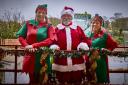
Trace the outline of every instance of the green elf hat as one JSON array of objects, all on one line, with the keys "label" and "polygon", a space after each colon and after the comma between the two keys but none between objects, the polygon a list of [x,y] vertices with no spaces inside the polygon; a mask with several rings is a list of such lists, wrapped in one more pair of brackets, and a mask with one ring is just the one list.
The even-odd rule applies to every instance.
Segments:
[{"label": "green elf hat", "polygon": [[47,13],[47,4],[42,4],[44,5],[38,5],[35,12],[37,13],[38,10],[41,9],[45,10]]}]

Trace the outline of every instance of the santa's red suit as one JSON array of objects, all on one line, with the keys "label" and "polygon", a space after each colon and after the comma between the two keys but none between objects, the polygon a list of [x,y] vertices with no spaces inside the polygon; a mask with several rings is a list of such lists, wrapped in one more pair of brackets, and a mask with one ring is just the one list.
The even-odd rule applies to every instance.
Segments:
[{"label": "santa's red suit", "polygon": [[[91,43],[90,39],[87,38],[84,33],[82,29],[78,26],[73,23],[70,23],[68,27],[62,24],[59,24],[56,29],[56,34],[58,39],[56,43],[50,47],[53,48],[59,48],[61,50],[76,50],[80,48],[84,49],[88,49],[88,46],[92,45],[91,44]],[[83,75],[84,68],[85,70],[85,65],[84,60],[82,56],[78,56],[76,59],[76,57],[72,58],[74,57],[68,57],[62,56],[64,57],[55,56],[55,60],[53,65],[52,68],[52,69],[56,71],[56,76],[60,83],[61,82],[81,82],[82,79],[84,74]]]}]

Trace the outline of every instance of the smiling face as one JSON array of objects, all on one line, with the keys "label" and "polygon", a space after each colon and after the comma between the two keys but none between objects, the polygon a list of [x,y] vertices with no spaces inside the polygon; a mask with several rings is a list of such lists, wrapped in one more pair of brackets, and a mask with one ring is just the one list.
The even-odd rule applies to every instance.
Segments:
[{"label": "smiling face", "polygon": [[100,31],[101,27],[101,23],[97,20],[93,20],[91,23],[92,29],[93,34],[94,33],[98,33]]},{"label": "smiling face", "polygon": [[68,14],[64,14],[63,16],[62,14],[61,20],[62,18],[62,23],[65,25],[69,25],[70,24],[72,20],[72,16]]},{"label": "smiling face", "polygon": [[92,20],[91,22],[92,32],[96,34],[97,33],[101,30],[101,27],[103,22],[103,18],[100,16],[95,16]]},{"label": "smiling face", "polygon": [[47,11],[44,9],[38,9],[36,13],[36,17],[37,21],[42,22],[43,22],[47,14]]}]

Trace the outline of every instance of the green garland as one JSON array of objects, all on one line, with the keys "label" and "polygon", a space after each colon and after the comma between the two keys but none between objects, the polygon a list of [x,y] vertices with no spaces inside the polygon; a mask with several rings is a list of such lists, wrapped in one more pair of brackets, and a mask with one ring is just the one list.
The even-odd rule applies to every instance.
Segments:
[{"label": "green garland", "polygon": [[[79,51],[74,50],[70,51],[71,52],[64,50],[66,51],[62,50],[60,50],[56,51],[58,50],[53,50],[48,47],[41,47],[36,51],[39,52],[43,52],[41,53],[45,52],[43,53],[48,52],[50,56],[56,56],[61,58],[62,57],[73,57],[78,58],[83,55],[85,54],[89,54],[91,51],[91,49],[88,51],[81,50]],[[105,55],[111,55],[121,57],[128,57],[128,51],[111,51],[113,52],[106,50],[104,50],[104,51],[100,49],[100,54]],[[7,53],[7,54],[11,53],[15,53],[15,50],[11,50],[5,49],[0,47],[0,54],[3,55],[5,54],[3,53]],[[17,53],[24,54],[24,50],[20,50],[16,52],[19,52]]]},{"label": "green garland", "polygon": [[78,51],[74,50],[75,51],[68,51],[64,50],[66,51],[62,50],[54,50],[50,49],[47,47],[42,47],[40,48],[39,48],[37,52],[42,52],[43,53],[50,52],[48,53],[52,56],[56,56],[60,58],[65,57],[70,57],[77,58],[81,57],[81,56],[86,54],[88,52],[83,50]]},{"label": "green garland", "polygon": [[[69,57],[76,58],[83,57],[81,56],[87,54],[88,55],[91,51],[93,49],[87,50],[89,51],[82,50],[78,51],[74,50],[70,51],[62,50],[53,50],[48,47],[42,47],[40,48],[39,48],[37,52],[45,52],[43,53],[48,52],[49,52],[50,57],[51,56],[60,57],[58,58],[65,57]],[[121,57],[128,57],[128,51],[125,52],[121,51],[112,51],[112,52],[108,50],[104,50],[98,49],[100,50],[100,54],[105,55],[111,55]]]}]

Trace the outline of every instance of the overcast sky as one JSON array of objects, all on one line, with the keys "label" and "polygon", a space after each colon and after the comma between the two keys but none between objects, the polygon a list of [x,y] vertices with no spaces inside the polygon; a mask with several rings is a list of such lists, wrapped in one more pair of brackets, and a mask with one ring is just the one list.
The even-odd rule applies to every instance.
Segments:
[{"label": "overcast sky", "polygon": [[128,0],[0,0],[0,16],[3,15],[5,10],[17,11],[21,11],[22,15],[26,18],[24,19],[31,19],[35,17],[35,8],[40,4],[46,4],[44,3],[48,4],[48,16],[60,17],[60,13],[64,6],[69,6],[73,8],[76,13],[84,13],[86,11],[91,14],[93,15],[97,13],[101,15],[102,16],[112,17],[115,12],[119,12],[123,14],[123,16],[128,17]]}]

